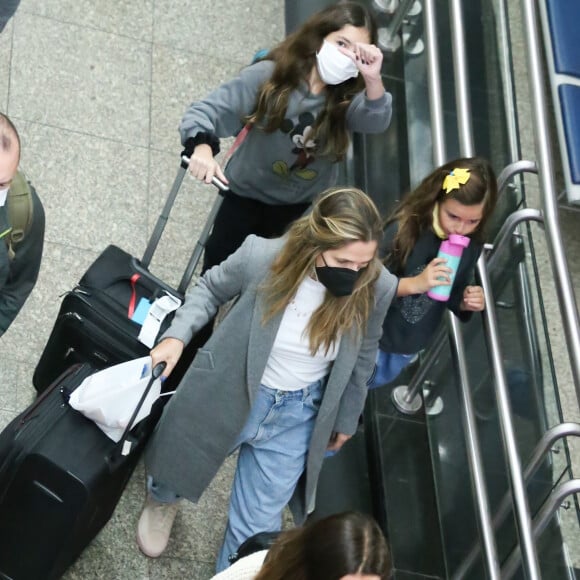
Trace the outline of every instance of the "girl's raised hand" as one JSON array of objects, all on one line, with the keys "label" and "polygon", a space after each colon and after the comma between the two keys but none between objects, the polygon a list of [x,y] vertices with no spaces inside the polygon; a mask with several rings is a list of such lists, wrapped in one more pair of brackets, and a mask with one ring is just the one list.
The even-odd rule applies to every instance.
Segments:
[{"label": "girl's raised hand", "polygon": [[382,51],[374,45],[361,43],[355,43],[351,49],[339,46],[339,50],[353,60],[365,81],[367,97],[372,100],[378,99],[382,97],[385,91],[382,81],[381,72],[383,57]]},{"label": "girl's raised hand", "polygon": [[484,310],[485,306],[485,296],[482,287],[478,286],[467,286],[464,291],[463,298],[460,308],[460,310],[478,312]]},{"label": "girl's raised hand", "polygon": [[195,178],[206,183],[210,184],[214,176],[218,177],[222,181],[227,184],[228,182],[219,164],[214,158],[212,148],[206,144],[198,144],[195,148],[190,160],[189,169],[190,174]]},{"label": "girl's raised hand", "polygon": [[353,48],[353,50],[355,57],[355,63],[366,81],[371,80],[379,80],[381,77],[381,69],[383,58],[383,53],[379,48],[372,44],[356,43]]}]

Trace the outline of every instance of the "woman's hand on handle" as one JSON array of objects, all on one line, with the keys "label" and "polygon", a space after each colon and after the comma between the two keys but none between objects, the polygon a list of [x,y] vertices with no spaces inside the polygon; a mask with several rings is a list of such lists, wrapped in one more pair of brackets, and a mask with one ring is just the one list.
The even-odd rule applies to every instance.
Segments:
[{"label": "woman's hand on handle", "polygon": [[189,163],[189,173],[195,178],[208,184],[212,183],[212,178],[216,176],[227,185],[228,181],[219,164],[214,158],[211,146],[204,144],[200,144],[195,147]]},{"label": "woman's hand on handle", "polygon": [[173,338],[165,338],[153,348],[150,353],[154,367],[161,362],[166,362],[166,367],[162,376],[166,378],[170,375],[182,354],[185,345],[181,340]]}]

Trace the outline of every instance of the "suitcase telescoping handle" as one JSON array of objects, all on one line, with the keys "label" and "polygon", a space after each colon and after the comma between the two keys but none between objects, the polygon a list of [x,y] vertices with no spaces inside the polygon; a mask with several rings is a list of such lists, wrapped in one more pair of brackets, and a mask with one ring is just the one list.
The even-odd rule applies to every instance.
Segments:
[{"label": "suitcase telescoping handle", "polygon": [[131,450],[131,443],[129,440],[129,434],[133,426],[133,424],[151,389],[156,379],[158,379],[162,374],[166,366],[166,362],[159,362],[152,370],[151,377],[138,403],[135,408],[129,421],[121,437],[114,450],[109,457],[109,462],[112,468],[119,462],[122,457],[128,455]]},{"label": "suitcase telescoping handle", "polygon": [[[180,166],[162,211],[157,221],[141,261],[142,267],[147,270],[163,233],[189,165],[189,158],[186,154],[191,152],[183,151]],[[192,253],[178,287],[178,292],[184,294],[192,279],[193,275],[204,249],[216,216],[223,199],[223,193],[230,189],[220,180],[214,176],[212,182],[218,189],[219,194],[216,198],[211,209],[201,234]]]},{"label": "suitcase telescoping handle", "polygon": [[[179,291],[184,294],[192,280],[194,272],[204,250],[218,212],[223,201],[223,195],[230,189],[220,179],[214,176],[211,181],[218,189],[219,194],[215,199],[200,235],[197,241],[194,249],[186,267],[178,288]],[[183,156],[181,160],[189,166],[189,158]]]}]

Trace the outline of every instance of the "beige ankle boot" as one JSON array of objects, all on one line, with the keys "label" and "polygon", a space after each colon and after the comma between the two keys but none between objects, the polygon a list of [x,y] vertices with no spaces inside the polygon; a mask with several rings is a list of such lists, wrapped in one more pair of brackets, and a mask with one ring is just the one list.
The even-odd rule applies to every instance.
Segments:
[{"label": "beige ankle boot", "polygon": [[179,506],[180,502],[170,503],[160,503],[148,497],[139,520],[137,530],[137,542],[140,549],[144,554],[152,558],[157,558],[164,552],[167,546],[172,528]]}]

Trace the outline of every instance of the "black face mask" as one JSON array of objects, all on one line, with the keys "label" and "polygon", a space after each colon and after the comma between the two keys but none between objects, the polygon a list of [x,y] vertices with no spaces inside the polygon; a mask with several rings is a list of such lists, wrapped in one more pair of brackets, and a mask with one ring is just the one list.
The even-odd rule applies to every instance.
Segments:
[{"label": "black face mask", "polygon": [[343,297],[352,294],[353,290],[362,270],[356,271],[348,268],[338,267],[333,267],[326,265],[325,257],[321,255],[326,266],[315,268],[318,279],[335,297]]}]

